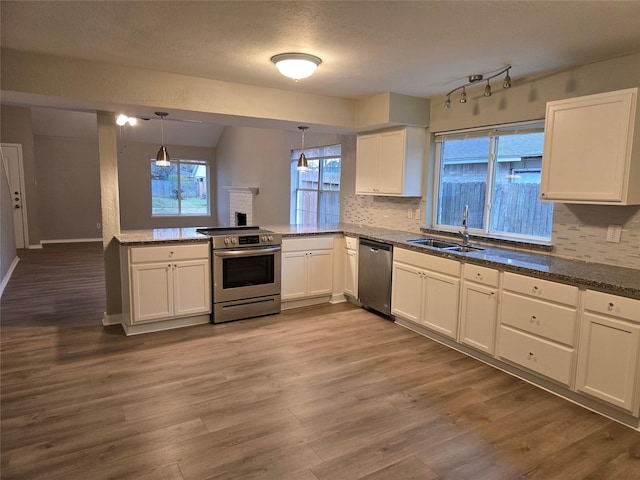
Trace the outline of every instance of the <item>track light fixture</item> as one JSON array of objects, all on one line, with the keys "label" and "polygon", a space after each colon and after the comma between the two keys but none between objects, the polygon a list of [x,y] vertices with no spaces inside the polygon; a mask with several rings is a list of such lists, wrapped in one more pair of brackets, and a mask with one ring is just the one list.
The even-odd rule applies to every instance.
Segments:
[{"label": "track light fixture", "polygon": [[506,73],[504,80],[502,84],[503,89],[511,88],[511,78],[509,74],[511,64],[494,73],[484,74],[473,74],[468,76],[468,82],[453,89],[446,94],[447,98],[444,104],[444,108],[449,109],[451,108],[451,95],[457,91],[462,90],[460,97],[460,103],[467,103],[466,87],[477,83],[484,80],[487,82],[484,91],[484,96],[488,97],[492,96],[492,91],[490,83],[490,80]]}]

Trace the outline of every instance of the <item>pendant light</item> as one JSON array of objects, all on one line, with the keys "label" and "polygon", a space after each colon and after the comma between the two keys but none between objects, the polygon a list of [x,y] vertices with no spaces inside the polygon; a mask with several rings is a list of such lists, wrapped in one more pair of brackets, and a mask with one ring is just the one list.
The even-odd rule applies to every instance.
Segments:
[{"label": "pendant light", "polygon": [[156,157],[156,166],[161,167],[170,167],[170,157],[166,148],[164,144],[163,121],[164,117],[168,116],[168,113],[164,112],[155,112],[156,115],[160,117],[161,125],[161,145]]},{"label": "pendant light", "polygon": [[307,161],[304,152],[304,139],[305,131],[310,127],[304,126],[299,126],[298,129],[302,131],[302,151],[300,156],[298,160],[297,169],[298,172],[306,172],[309,170]]}]

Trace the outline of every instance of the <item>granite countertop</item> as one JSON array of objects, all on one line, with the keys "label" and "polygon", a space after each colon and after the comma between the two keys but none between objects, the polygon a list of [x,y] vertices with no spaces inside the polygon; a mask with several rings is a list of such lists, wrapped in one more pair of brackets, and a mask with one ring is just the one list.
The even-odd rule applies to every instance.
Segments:
[{"label": "granite countertop", "polygon": [[196,226],[189,228],[154,229],[144,230],[132,230],[124,231],[114,237],[121,245],[136,245],[183,242],[210,242],[210,237],[196,232]]},{"label": "granite countertop", "polygon": [[[633,298],[640,299],[640,270],[635,269],[560,258],[549,254],[533,253],[476,243],[484,249],[468,252],[446,251],[431,247],[412,244],[407,241],[425,235],[375,227],[341,223],[314,226],[280,225],[263,225],[262,228],[281,234],[283,238],[335,234],[344,234],[350,236],[367,238],[392,244],[394,246],[489,267],[597,290]],[[181,242],[208,242],[210,237],[197,233],[195,228],[184,228],[124,231],[114,238],[123,245],[136,245]],[[452,238],[442,238],[447,241]]]},{"label": "granite countertop", "polygon": [[[561,258],[548,254],[527,252],[504,248],[498,248],[473,242],[484,250],[465,252],[446,251],[432,247],[411,244],[407,241],[425,236],[417,233],[403,232],[381,228],[340,223],[320,226],[273,225],[263,227],[286,236],[305,236],[340,233],[350,236],[368,238],[392,244],[394,246],[489,267],[597,290],[633,298],[640,299],[640,270],[603,264]],[[429,233],[428,237],[437,237]],[[452,240],[443,236],[443,240]]]}]

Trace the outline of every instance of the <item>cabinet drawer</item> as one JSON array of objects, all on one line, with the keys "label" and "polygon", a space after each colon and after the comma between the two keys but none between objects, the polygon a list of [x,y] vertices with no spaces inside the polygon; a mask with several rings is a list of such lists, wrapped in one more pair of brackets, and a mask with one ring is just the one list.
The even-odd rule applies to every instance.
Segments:
[{"label": "cabinet drawer", "polygon": [[334,237],[330,236],[310,236],[312,237],[296,238],[286,238],[282,240],[282,252],[297,251],[319,250],[328,249],[332,250],[333,248]]},{"label": "cabinet drawer", "polygon": [[159,246],[143,246],[130,248],[130,259],[131,263],[136,263],[180,260],[202,258],[208,258],[210,249],[210,243],[200,243],[198,244],[188,244],[184,245],[170,244]]},{"label": "cabinet drawer", "polygon": [[461,265],[458,261],[424,253],[417,252],[404,249],[398,248],[394,250],[394,260],[409,264],[419,268],[449,275],[459,277],[461,272]]},{"label": "cabinet drawer", "polygon": [[501,313],[501,323],[571,346],[575,346],[575,337],[577,314],[576,309],[548,303],[530,298],[517,295],[504,291],[502,298]]},{"label": "cabinet drawer", "polygon": [[505,326],[500,326],[499,356],[502,358],[568,386],[570,385],[574,354],[574,350],[512,329]]},{"label": "cabinet drawer", "polygon": [[345,242],[346,248],[352,250],[356,250],[358,247],[358,239],[354,237],[345,237]]},{"label": "cabinet drawer", "polygon": [[587,290],[585,295],[584,308],[583,309],[640,323],[640,300],[637,300],[596,291]]},{"label": "cabinet drawer", "polygon": [[497,270],[477,265],[469,264],[468,263],[464,265],[464,279],[467,280],[490,286],[497,287],[499,278],[499,271]]},{"label": "cabinet drawer", "polygon": [[540,279],[506,272],[504,276],[503,289],[508,290],[537,298],[565,304],[573,306],[577,306],[578,296],[578,289],[577,287]]}]

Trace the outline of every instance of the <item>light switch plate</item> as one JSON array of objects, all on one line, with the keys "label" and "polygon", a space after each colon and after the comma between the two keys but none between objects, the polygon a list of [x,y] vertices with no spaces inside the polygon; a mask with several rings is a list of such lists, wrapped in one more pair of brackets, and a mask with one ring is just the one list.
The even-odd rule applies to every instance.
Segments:
[{"label": "light switch plate", "polygon": [[620,243],[621,234],[622,230],[622,226],[621,225],[609,224],[608,227],[606,238],[607,243],[608,242],[615,243]]}]

